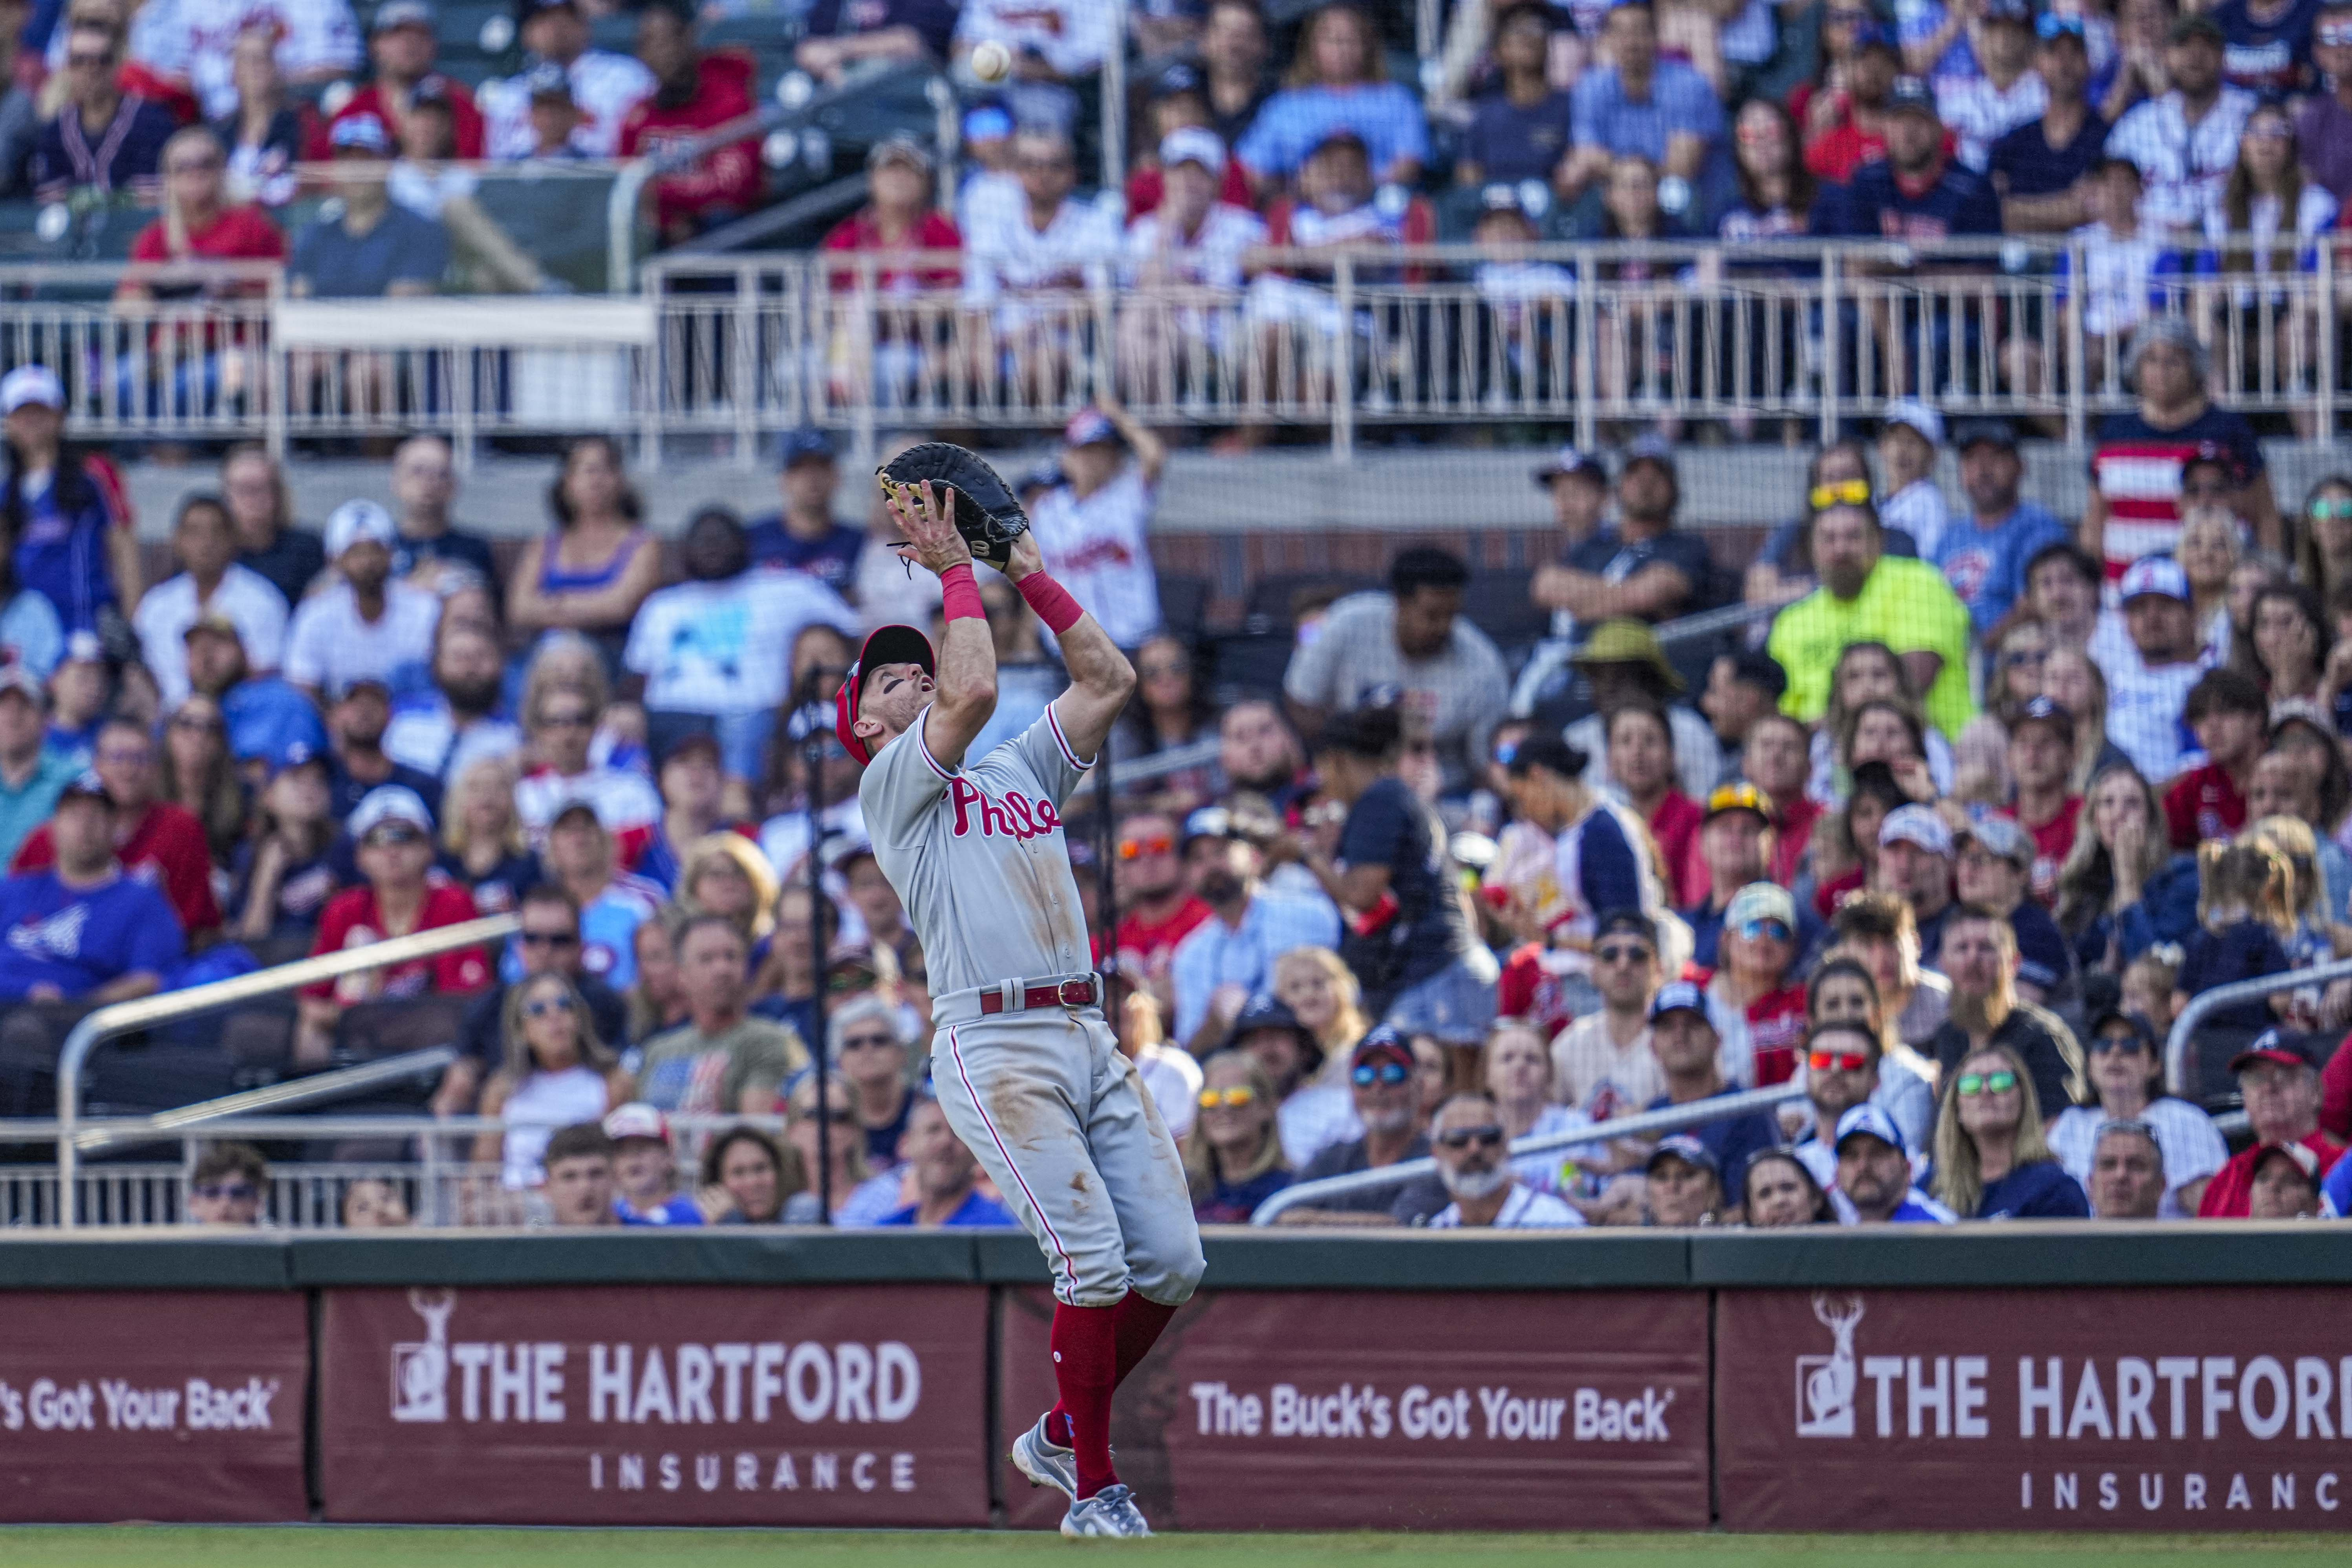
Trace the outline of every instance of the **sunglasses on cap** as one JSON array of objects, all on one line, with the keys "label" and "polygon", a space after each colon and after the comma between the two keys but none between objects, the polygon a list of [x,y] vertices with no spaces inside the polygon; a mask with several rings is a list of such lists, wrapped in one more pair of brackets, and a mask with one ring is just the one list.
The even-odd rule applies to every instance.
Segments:
[{"label": "sunglasses on cap", "polygon": [[1168,854],[1174,848],[1174,840],[1167,835],[1156,835],[1147,838],[1123,838],[1118,842],[1117,850],[1118,859],[1129,862],[1150,855],[1154,857]]},{"label": "sunglasses on cap", "polygon": [[1872,493],[1869,480],[1853,479],[1812,487],[1809,493],[1811,509],[1817,512],[1834,505],[1860,505],[1870,501]]},{"label": "sunglasses on cap", "polygon": [[1860,1072],[1867,1068],[1871,1059],[1868,1053],[1819,1050],[1808,1053],[1807,1063],[1810,1071],[1822,1072],[1832,1070]]},{"label": "sunglasses on cap", "polygon": [[1402,1064],[1393,1060],[1385,1060],[1378,1063],[1366,1063],[1355,1067],[1350,1074],[1351,1081],[1358,1087],[1371,1087],[1377,1084],[1393,1087],[1407,1082],[1412,1071]]},{"label": "sunglasses on cap", "polygon": [[1788,924],[1776,919],[1757,919],[1743,922],[1738,929],[1738,934],[1746,941],[1769,940],[1784,942],[1791,941],[1793,932]]},{"label": "sunglasses on cap", "polygon": [[1961,1097],[1970,1098],[1988,1093],[2005,1093],[2016,1089],[2019,1082],[2018,1076],[2012,1071],[2002,1069],[1989,1073],[1963,1075],[1957,1079],[1955,1089]]},{"label": "sunglasses on cap", "polygon": [[573,1010],[572,1002],[568,996],[557,995],[531,1000],[522,1009],[526,1017],[535,1019],[557,1013],[568,1015]]},{"label": "sunglasses on cap", "polygon": [[1490,1124],[1474,1128],[1453,1130],[1438,1136],[1435,1142],[1442,1146],[1453,1150],[1464,1150],[1475,1145],[1500,1147],[1507,1142],[1504,1129],[1497,1125]]},{"label": "sunglasses on cap", "polygon": [[1204,1110],[1223,1107],[1230,1108],[1246,1106],[1255,1102],[1257,1097],[1255,1089],[1244,1085],[1229,1087],[1220,1089],[1203,1089],[1197,1096],[1198,1106]]}]

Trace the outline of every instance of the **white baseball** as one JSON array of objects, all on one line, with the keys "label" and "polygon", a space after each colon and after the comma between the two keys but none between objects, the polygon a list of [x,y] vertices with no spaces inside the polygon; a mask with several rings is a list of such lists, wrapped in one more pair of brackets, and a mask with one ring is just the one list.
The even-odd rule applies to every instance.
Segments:
[{"label": "white baseball", "polygon": [[1013,65],[1013,57],[1008,47],[1001,42],[992,40],[980,43],[972,50],[969,62],[973,75],[981,81],[990,83],[1001,81],[1010,75]]}]

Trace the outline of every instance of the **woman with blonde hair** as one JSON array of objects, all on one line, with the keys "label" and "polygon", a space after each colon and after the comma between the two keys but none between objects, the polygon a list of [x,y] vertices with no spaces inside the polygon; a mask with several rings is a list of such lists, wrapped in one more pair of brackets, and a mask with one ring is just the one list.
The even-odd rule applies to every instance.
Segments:
[{"label": "woman with blonde hair", "polygon": [[808,1184],[787,1200],[781,1213],[783,1224],[822,1224],[824,1197],[830,1195],[832,1225],[845,1228],[868,1226],[903,1205],[901,1172],[873,1173],[866,1159],[866,1142],[855,1113],[856,1096],[853,1087],[838,1072],[826,1075],[827,1127],[824,1151],[830,1155],[830,1194],[821,1194],[818,1128],[816,1114],[816,1078],[804,1073],[790,1096],[783,1144],[796,1153]]},{"label": "woman with blonde hair", "polygon": [[688,846],[676,891],[678,907],[688,914],[716,913],[734,922],[751,945],[764,940],[774,928],[773,908],[780,889],[774,871],[756,845],[738,833],[720,831],[704,836]]},{"label": "woman with blonde hair", "polygon": [[1276,1090],[1265,1068],[1248,1052],[1229,1049],[1217,1052],[1205,1062],[1194,1128],[1183,1142],[1182,1155],[1198,1222],[1243,1224],[1265,1198],[1289,1185],[1295,1177],[1284,1160],[1277,1125]]},{"label": "woman with blonde hair", "polygon": [[2128,761],[2103,767],[2086,793],[2074,841],[2058,873],[2055,918],[2084,971],[2117,972],[2155,942],[2184,942],[2197,928],[2198,873],[2194,857],[2171,853],[2168,823],[2155,790]]},{"label": "woman with blonde hair", "polygon": [[1969,1052],[1946,1089],[1936,1128],[1934,1195],[1960,1217],[1979,1219],[2089,1217],[2089,1203],[2080,1184],[2061,1165],[2048,1145],[2036,1089],[2021,1058],[2009,1047],[1996,1045]]},{"label": "woman with blonde hair", "polygon": [[481,757],[463,768],[453,782],[446,798],[439,868],[473,893],[478,908],[488,916],[516,908],[522,891],[542,879],[541,867],[527,845],[512,796],[518,775],[512,757]]},{"label": "woman with blonde hair", "polygon": [[2042,674],[2043,695],[2065,709],[2074,721],[2076,742],[2075,762],[2070,778],[2070,791],[2087,795],[2094,777],[2111,765],[2129,760],[2108,738],[2106,731],[2107,684],[2100,668],[2084,648],[2061,644],[2051,648],[2045,658]]},{"label": "woman with blonde hair", "polygon": [[[1593,1123],[1580,1109],[1555,1102],[1553,1058],[1541,1029],[1523,1019],[1508,1018],[1499,1021],[1488,1034],[1481,1053],[1481,1077],[1484,1091],[1494,1099],[1507,1145],[1524,1137],[1579,1131]],[[1520,1183],[1553,1194],[1572,1184],[1579,1158],[1598,1158],[1602,1152],[1597,1144],[1590,1149],[1559,1150],[1515,1157],[1511,1164]]]},{"label": "woman with blonde hair", "polygon": [[1360,1007],[1360,986],[1353,973],[1332,949],[1311,945],[1290,950],[1276,959],[1272,988],[1275,998],[1289,1008],[1300,1026],[1312,1034],[1325,1058],[1317,1080],[1321,1086],[1347,1089],[1349,1053],[1372,1025]]},{"label": "woman with blonde hair", "polygon": [[[1265,195],[1297,176],[1307,157],[1336,129],[1352,130],[1365,145],[1375,183],[1415,186],[1430,151],[1420,105],[1408,89],[1387,79],[1387,61],[1379,26],[1368,10],[1349,0],[1334,0],[1313,10],[1301,27],[1293,63],[1281,89],[1270,98],[1232,151]],[[1308,122],[1318,128],[1311,138],[1295,133]]]},{"label": "woman with blonde hair", "polygon": [[505,1059],[483,1089],[479,1114],[507,1122],[504,1132],[485,1132],[477,1139],[474,1158],[478,1164],[502,1164],[502,1184],[510,1192],[534,1187],[543,1180],[542,1157],[550,1138],[558,1128],[602,1120],[608,1110],[631,1100],[635,1080],[599,1036],[583,996],[564,974],[551,970],[509,987],[501,1011]]}]

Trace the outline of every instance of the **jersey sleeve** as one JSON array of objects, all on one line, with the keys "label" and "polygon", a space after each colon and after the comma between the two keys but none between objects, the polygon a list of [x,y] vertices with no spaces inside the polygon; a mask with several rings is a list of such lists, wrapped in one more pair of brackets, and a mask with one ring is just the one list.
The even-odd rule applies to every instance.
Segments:
[{"label": "jersey sleeve", "polygon": [[982,772],[1003,777],[1009,785],[1029,791],[1059,807],[1077,787],[1097,759],[1080,760],[1062,728],[1054,704],[1048,704],[1045,713],[1022,734],[1000,745],[980,764]]},{"label": "jersey sleeve", "polygon": [[913,848],[925,816],[938,804],[955,773],[933,759],[922,737],[928,707],[908,731],[885,747],[866,770],[859,789],[860,808],[866,829],[875,841],[896,848]]}]

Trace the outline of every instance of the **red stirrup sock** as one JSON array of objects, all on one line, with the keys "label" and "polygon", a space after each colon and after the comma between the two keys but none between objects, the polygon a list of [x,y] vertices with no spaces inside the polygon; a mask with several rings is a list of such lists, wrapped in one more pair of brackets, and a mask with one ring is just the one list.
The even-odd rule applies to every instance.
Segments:
[{"label": "red stirrup sock", "polygon": [[939,574],[942,589],[944,618],[950,622],[961,617],[985,620],[985,610],[971,565],[960,563]]},{"label": "red stirrup sock", "polygon": [[1109,1453],[1110,1405],[1116,1377],[1117,1350],[1113,1307],[1076,1307],[1057,1302],[1050,1337],[1059,1398],[1055,1412],[1066,1417],[1078,1476],[1077,1498],[1085,1500],[1117,1481]]},{"label": "red stirrup sock", "polygon": [[1150,1352],[1178,1309],[1155,1302],[1131,1289],[1112,1310],[1117,1355],[1116,1380],[1122,1384]]},{"label": "red stirrup sock", "polygon": [[1043,622],[1058,637],[1064,634],[1086,613],[1071,595],[1048,574],[1041,570],[1022,578],[1016,585],[1024,599]]}]

